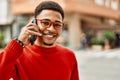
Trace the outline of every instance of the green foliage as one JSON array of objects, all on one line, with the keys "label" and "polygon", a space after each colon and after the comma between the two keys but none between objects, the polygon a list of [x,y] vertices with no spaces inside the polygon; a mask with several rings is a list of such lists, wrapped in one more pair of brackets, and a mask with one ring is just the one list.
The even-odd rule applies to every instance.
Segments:
[{"label": "green foliage", "polygon": [[5,46],[4,39],[5,37],[3,32],[1,33],[0,34],[0,48],[3,48]]},{"label": "green foliage", "polygon": [[101,39],[95,38],[92,38],[91,41],[92,44],[95,45],[101,45],[105,42]]},{"label": "green foliage", "polygon": [[114,40],[115,39],[115,35],[114,32],[110,31],[111,30],[106,30],[105,32],[104,30],[103,36],[105,39],[110,40]]}]

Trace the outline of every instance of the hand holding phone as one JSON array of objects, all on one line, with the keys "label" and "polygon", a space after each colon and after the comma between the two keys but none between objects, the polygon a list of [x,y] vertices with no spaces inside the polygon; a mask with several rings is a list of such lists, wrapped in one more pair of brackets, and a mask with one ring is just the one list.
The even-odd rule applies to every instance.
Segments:
[{"label": "hand holding phone", "polygon": [[[35,35],[31,35],[30,37],[30,41],[31,45],[33,45],[35,40],[36,40],[37,36]],[[37,20],[34,18],[32,22],[33,23],[37,25]]]}]

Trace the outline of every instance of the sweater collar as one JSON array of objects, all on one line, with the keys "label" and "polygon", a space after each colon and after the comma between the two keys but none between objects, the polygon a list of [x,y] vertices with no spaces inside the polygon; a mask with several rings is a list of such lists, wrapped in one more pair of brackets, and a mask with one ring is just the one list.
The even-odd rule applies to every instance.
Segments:
[{"label": "sweater collar", "polygon": [[58,51],[59,47],[58,49],[58,44],[55,44],[55,46],[49,48],[43,47],[35,44],[31,46],[34,50],[41,51],[45,53],[53,53],[57,51]]}]

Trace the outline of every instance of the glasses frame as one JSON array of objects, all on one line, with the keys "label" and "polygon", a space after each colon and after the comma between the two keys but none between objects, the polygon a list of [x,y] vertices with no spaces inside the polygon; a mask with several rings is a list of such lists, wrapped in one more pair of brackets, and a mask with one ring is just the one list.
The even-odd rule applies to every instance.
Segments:
[{"label": "glasses frame", "polygon": [[[47,20],[49,21],[46,20],[46,22],[50,23],[46,26],[42,26],[43,27],[47,28],[51,27],[51,25],[56,29],[62,29],[64,24],[63,22],[54,22]],[[45,20],[45,19],[37,19],[35,20],[40,21],[38,22],[42,25],[42,21]],[[59,27],[54,25],[57,23],[60,23],[62,25]],[[44,22],[45,22],[45,21],[44,21]]]}]

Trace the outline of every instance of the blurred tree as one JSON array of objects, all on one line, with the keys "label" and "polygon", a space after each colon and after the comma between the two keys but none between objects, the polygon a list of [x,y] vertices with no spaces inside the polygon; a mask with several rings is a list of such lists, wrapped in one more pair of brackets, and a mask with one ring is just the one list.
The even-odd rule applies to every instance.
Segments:
[{"label": "blurred tree", "polygon": [[5,36],[3,31],[1,34],[0,32],[0,48],[2,48],[6,45],[5,44],[4,40]]},{"label": "blurred tree", "polygon": [[[108,43],[111,47],[112,49],[114,47],[115,43],[114,44],[116,37],[114,32],[110,30],[105,30],[107,31],[104,31],[103,35],[104,39],[108,41]],[[106,43],[105,42],[105,44],[106,44]]]}]

